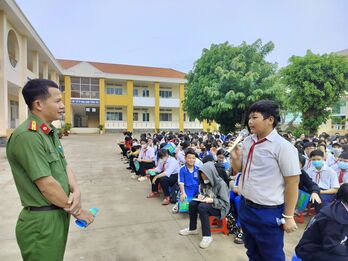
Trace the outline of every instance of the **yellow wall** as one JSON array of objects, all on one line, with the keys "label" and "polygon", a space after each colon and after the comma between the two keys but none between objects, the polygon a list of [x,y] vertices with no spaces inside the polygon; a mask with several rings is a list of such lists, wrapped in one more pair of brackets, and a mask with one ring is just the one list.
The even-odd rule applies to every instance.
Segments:
[{"label": "yellow wall", "polygon": [[65,96],[64,94],[65,115],[65,123],[70,123],[71,125],[71,80],[70,76],[64,76]]},{"label": "yellow wall", "polygon": [[159,123],[160,107],[160,100],[159,94],[160,84],[157,82],[156,81],[154,88],[155,104],[155,129],[158,130],[159,128]]},{"label": "yellow wall", "polygon": [[134,84],[133,81],[129,81],[131,80],[127,81],[127,94],[128,98],[127,103],[127,130],[129,131],[133,131],[133,95],[133,88]]},{"label": "yellow wall", "polygon": [[[112,106],[127,106],[129,104],[130,100],[129,95],[117,95],[107,94],[103,97],[105,97],[105,105]],[[130,102],[133,103],[133,101]]]},{"label": "yellow wall", "polygon": [[180,84],[179,87],[179,97],[180,101],[179,116],[179,129],[180,131],[184,131],[184,110],[183,106],[184,98],[184,84]]},{"label": "yellow wall", "polygon": [[100,101],[99,118],[99,124],[104,126],[105,128],[105,79],[101,78],[100,80],[99,78],[99,91]]}]

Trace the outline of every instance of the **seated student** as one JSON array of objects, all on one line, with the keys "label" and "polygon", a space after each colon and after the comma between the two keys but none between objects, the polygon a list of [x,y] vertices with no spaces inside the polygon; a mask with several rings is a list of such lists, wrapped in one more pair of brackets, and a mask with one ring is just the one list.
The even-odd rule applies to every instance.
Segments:
[{"label": "seated student", "polygon": [[339,185],[337,175],[334,170],[327,166],[324,160],[324,153],[320,150],[315,150],[310,153],[310,158],[312,162],[312,167],[308,169],[307,173],[312,179],[318,185],[320,189],[320,195],[323,202],[323,206],[330,204],[335,198]]},{"label": "seated student", "polygon": [[338,157],[338,161],[332,168],[336,171],[338,178],[338,180],[339,184],[348,183],[348,152],[342,152],[340,156]]},{"label": "seated student", "polygon": [[333,161],[331,166],[333,166],[338,163],[339,159],[339,157],[343,151],[342,145],[336,142],[332,144],[332,154],[334,158],[334,161]]},{"label": "seated student", "polygon": [[306,144],[305,142],[303,146],[304,152],[304,157],[306,158],[306,162],[304,166],[304,170],[306,171],[312,166],[310,158],[310,153],[314,150],[316,149],[316,145],[312,142],[306,142]]},{"label": "seated student", "polygon": [[337,261],[348,261],[348,184],[343,184],[339,189],[337,195],[337,200],[332,204],[322,209],[319,214],[312,218],[305,231],[299,243],[296,248],[296,255],[304,261],[326,261],[330,260]]},{"label": "seated student", "polygon": [[185,151],[189,148],[190,144],[189,141],[184,141],[182,142],[181,142],[180,146],[176,153],[176,157],[181,167],[182,166],[185,164]]},{"label": "seated student", "polygon": [[159,174],[154,176],[150,176],[151,184],[151,193],[146,197],[151,198],[159,197],[158,185],[159,183],[164,193],[164,197],[162,205],[166,205],[170,204],[170,196],[169,187],[171,187],[178,182],[178,174],[180,166],[177,160],[173,157],[169,155],[168,150],[164,149],[160,149],[158,152],[158,158],[160,159],[157,167],[151,170]]},{"label": "seated student", "polygon": [[225,154],[226,153],[225,149],[222,149],[222,148],[218,150],[216,154],[217,158],[217,163],[219,163],[223,165],[226,172],[228,172],[229,171],[231,167],[230,165],[230,161],[226,159]]},{"label": "seated student", "polygon": [[[211,155],[210,148],[211,147],[208,147],[206,143],[201,143],[200,146],[200,151],[199,156],[200,160],[202,160],[203,162],[204,157],[209,156],[207,155]],[[214,158],[213,159],[214,161]]]},{"label": "seated student", "polygon": [[198,176],[198,168],[195,164],[196,160],[196,154],[194,150],[192,149],[187,149],[185,153],[185,165],[180,168],[179,182],[180,192],[180,201],[182,202],[186,200],[186,199],[190,200],[198,195],[198,187],[199,183]]},{"label": "seated student", "polygon": [[199,246],[202,248],[208,248],[212,242],[209,220],[209,216],[215,216],[221,219],[225,218],[225,217],[229,211],[230,206],[229,197],[229,192],[226,183],[222,180],[218,174],[213,162],[207,162],[199,169],[200,191],[197,201],[196,200],[192,200],[189,205],[189,219],[190,217],[189,227],[179,231],[179,234],[185,236],[194,234],[198,234],[197,229],[197,220],[198,212],[201,221],[202,233],[203,238]]},{"label": "seated student", "polygon": [[138,161],[140,166],[138,171],[136,171],[136,175],[138,176],[138,180],[139,182],[147,180],[145,171],[154,167],[155,167],[155,165],[154,160],[155,162],[154,148],[149,146],[148,144],[148,140],[144,138],[143,138],[140,143],[141,143],[141,149],[139,155],[139,157],[134,160]]},{"label": "seated student", "polygon": [[243,235],[244,237],[243,232],[240,222],[239,216],[238,216],[241,197],[238,193],[238,188],[239,182],[241,175],[241,173],[237,173],[235,181],[230,194],[231,208],[233,207],[233,215],[237,222],[238,230],[234,243],[239,244],[244,244]]},{"label": "seated student", "polygon": [[310,200],[310,201],[314,206],[318,214],[322,206],[322,202],[320,196],[320,190],[319,186],[315,183],[303,168],[305,164],[306,160],[304,156],[303,155],[299,155],[299,159],[301,171],[299,186],[299,189],[311,195]]},{"label": "seated student", "polygon": [[224,164],[220,163],[219,162],[215,163],[213,156],[209,154],[204,157],[202,163],[203,161],[203,164],[207,162],[213,162],[219,175],[225,182],[228,187],[229,184],[228,175],[226,171],[225,172],[225,168]]},{"label": "seated student", "polygon": [[136,138],[133,142],[131,149],[127,154],[127,158],[129,159],[129,167],[126,168],[132,171],[131,172],[131,173],[135,173],[135,168],[134,164],[135,158],[137,158],[139,156],[141,145],[137,143],[137,142]]},{"label": "seated student", "polygon": [[327,165],[327,166],[332,167],[334,164],[335,166],[336,160],[333,154],[329,151],[327,149],[326,145],[323,143],[322,143],[318,145],[318,149],[321,150],[324,154],[324,159]]}]

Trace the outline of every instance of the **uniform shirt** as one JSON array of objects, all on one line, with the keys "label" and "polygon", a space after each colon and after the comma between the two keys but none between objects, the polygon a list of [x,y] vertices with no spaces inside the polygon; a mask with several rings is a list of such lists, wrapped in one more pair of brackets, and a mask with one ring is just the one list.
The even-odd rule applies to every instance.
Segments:
[{"label": "uniform shirt", "polygon": [[199,169],[203,164],[203,162],[198,158],[196,158],[195,163],[195,167],[196,165]]},{"label": "uniform shirt", "polygon": [[141,148],[139,156],[140,159],[151,160],[151,159],[154,160],[155,156],[154,149],[153,147],[147,146],[147,148],[145,149]]},{"label": "uniform shirt", "polygon": [[327,152],[327,155],[326,164],[330,167],[334,166],[338,161],[331,152]]},{"label": "uniform shirt", "polygon": [[312,162],[306,154],[305,152],[303,156],[305,157],[305,160],[306,158],[305,164],[303,168],[306,172],[309,168],[313,167],[312,166]]},{"label": "uniform shirt", "polygon": [[245,171],[249,151],[254,142],[258,141],[255,134],[249,136],[242,142],[242,161],[243,173],[240,179],[240,186],[239,186],[241,195],[255,203],[268,206],[280,205],[284,203],[284,194],[285,186],[284,177],[300,175],[301,173],[299,165],[297,149],[289,142],[279,135],[275,128],[266,138],[265,142],[255,145],[253,154],[252,161],[249,161],[250,167]]},{"label": "uniform shirt", "polygon": [[343,170],[339,168],[337,163],[331,167],[336,173],[339,181],[340,181],[339,179],[341,174],[343,175],[342,179],[343,183],[348,183],[348,170]]},{"label": "uniform shirt", "polygon": [[185,165],[180,168],[179,183],[184,185],[186,187],[197,187],[197,189],[199,184],[198,173],[198,167],[196,166],[194,166],[194,168],[192,172],[190,172],[186,165]]},{"label": "uniform shirt", "polygon": [[157,167],[153,170],[157,173],[160,173],[165,172],[167,177],[169,177],[173,174],[178,174],[179,172],[180,166],[178,162],[174,157],[171,156],[170,155],[166,161],[160,160]]},{"label": "uniform shirt", "polygon": [[177,153],[177,158],[178,162],[180,165],[181,166],[185,164],[186,163],[185,156],[185,152],[181,150]]},{"label": "uniform shirt", "polygon": [[51,176],[60,184],[68,196],[70,192],[66,168],[67,164],[65,158],[62,146],[58,137],[56,128],[52,125],[47,125],[38,117],[30,113],[28,119],[21,124],[12,134],[7,144],[7,157],[11,167],[12,172],[22,205],[26,207],[32,206],[37,207],[51,205],[51,203],[45,198],[36,185],[35,181],[42,177]]},{"label": "uniform shirt", "polygon": [[335,188],[339,188],[340,186],[339,184],[337,175],[335,171],[324,163],[323,167],[319,170],[317,170],[313,165],[307,172],[308,174],[312,179],[320,188],[325,190]]}]

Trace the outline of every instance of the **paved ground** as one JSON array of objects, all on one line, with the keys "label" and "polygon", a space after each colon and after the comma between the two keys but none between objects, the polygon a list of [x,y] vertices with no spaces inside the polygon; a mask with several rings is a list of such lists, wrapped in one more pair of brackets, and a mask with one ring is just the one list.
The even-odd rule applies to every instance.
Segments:
[{"label": "paved ground", "polygon": [[[72,223],[71,224],[65,260],[70,261],[81,260],[124,261],[147,260],[151,261],[164,260],[183,260],[187,261],[212,260],[229,260],[240,261],[247,260],[244,247],[233,243],[233,237],[220,234],[213,234],[214,242],[208,250],[202,250],[197,246],[201,240],[200,236],[182,237],[178,235],[179,229],[186,227],[188,223],[188,217],[184,214],[171,214],[171,206],[161,206],[159,199],[145,199],[150,187],[147,182],[141,183],[131,180],[125,164],[120,161],[119,149],[115,153],[116,141],[122,137],[115,134],[106,134],[104,135],[72,135],[68,137],[64,137],[62,141],[68,160],[74,171],[83,194],[83,204],[85,208],[96,207],[100,208],[101,212],[91,227],[83,230],[79,229]],[[21,260],[19,249],[16,243],[14,231],[18,214],[21,208],[20,203],[5,154],[5,149],[0,147],[0,189],[2,196],[2,214],[0,225],[0,260],[5,261]],[[289,259],[303,231],[303,225],[297,232],[286,236],[285,250]]]}]

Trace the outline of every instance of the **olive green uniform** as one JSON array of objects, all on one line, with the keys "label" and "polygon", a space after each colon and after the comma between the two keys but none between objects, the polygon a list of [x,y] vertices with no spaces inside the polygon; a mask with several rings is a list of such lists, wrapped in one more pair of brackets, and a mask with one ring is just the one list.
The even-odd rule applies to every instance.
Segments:
[{"label": "olive green uniform", "polygon": [[24,207],[19,216],[16,228],[16,238],[24,260],[47,261],[63,260],[69,227],[69,214],[62,209],[58,209],[45,211],[36,211],[30,210],[30,207],[39,207],[52,205],[43,195],[34,182],[38,179],[47,176],[51,176],[61,185],[67,196],[69,195],[70,191],[66,167],[67,165],[62,147],[57,134],[55,127],[51,125],[47,125],[37,116],[30,114],[27,120],[17,128],[11,136],[7,144],[7,155],[12,171],[21,202]]}]

